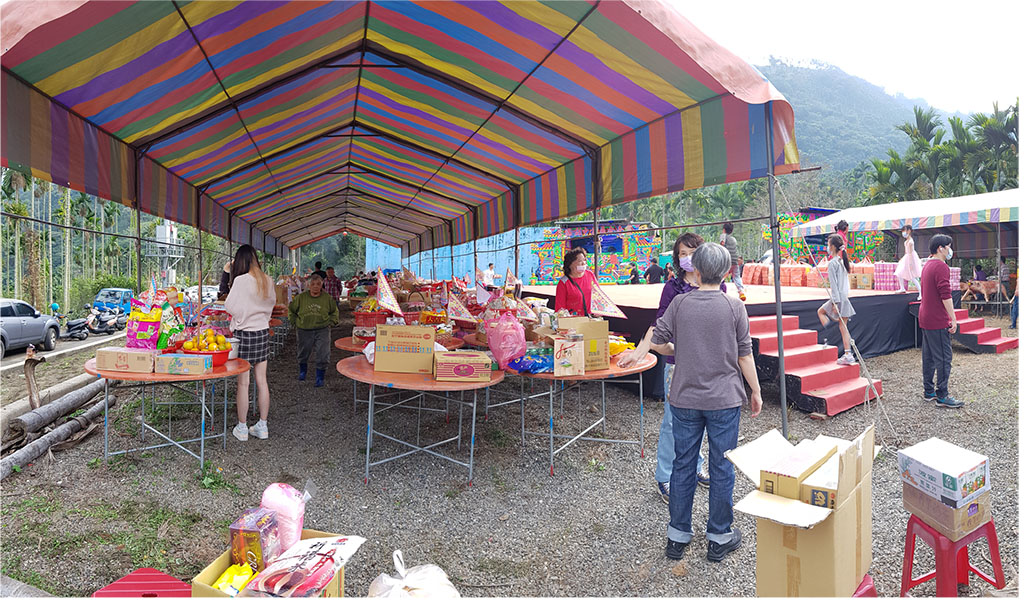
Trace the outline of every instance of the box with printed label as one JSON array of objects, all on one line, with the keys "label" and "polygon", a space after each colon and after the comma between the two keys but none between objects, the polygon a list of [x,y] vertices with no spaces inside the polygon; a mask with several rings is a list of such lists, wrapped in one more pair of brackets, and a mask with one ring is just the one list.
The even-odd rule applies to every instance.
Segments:
[{"label": "box with printed label", "polygon": [[97,370],[139,373],[152,373],[154,368],[154,357],[159,351],[153,350],[130,348],[102,348],[97,350],[95,357]]},{"label": "box with printed label", "polygon": [[903,482],[903,504],[905,509],[916,516],[950,540],[957,541],[992,519],[991,508],[991,492],[987,490],[971,501],[958,508],[950,507],[917,488]]},{"label": "box with printed label", "polygon": [[416,373],[431,374],[433,369],[435,332],[433,327],[401,325],[378,325],[376,330],[374,368],[374,372]]},{"label": "box with printed label", "polygon": [[[820,436],[804,446],[807,456],[829,455],[824,463],[800,483],[805,484],[822,468],[827,468],[833,459],[837,464],[832,508],[757,490],[751,492],[736,504],[734,510],[756,517],[756,592],[758,596],[815,596],[834,597],[851,596],[871,564],[871,470],[874,453],[874,430],[870,427],[854,440],[840,444],[831,438]],[[770,469],[796,450],[776,429],[752,441],[726,453],[726,457],[751,481],[758,484],[762,470]]]},{"label": "box with printed label", "polygon": [[485,382],[490,381],[492,360],[483,352],[471,351],[459,351],[457,352],[434,352],[434,379],[440,381],[464,382],[471,381],[480,381]]},{"label": "box with printed label", "polygon": [[608,322],[602,319],[593,319],[586,317],[564,317],[558,319],[558,329],[561,334],[571,329],[583,336],[585,354],[585,370],[589,371],[610,369],[609,346],[609,333]]},{"label": "box with printed label", "polygon": [[212,357],[208,356],[192,354],[164,354],[156,356],[155,363],[155,373],[188,375],[203,374],[208,373],[212,371]]},{"label": "box with printed label", "polygon": [[580,339],[571,339],[565,336],[556,336],[553,339],[554,376],[559,377],[568,377],[581,375],[585,374],[585,366],[586,356],[584,348],[585,341]]},{"label": "box with printed label", "polygon": [[773,463],[761,470],[759,490],[792,499],[800,499],[800,493],[801,483],[832,456],[837,451],[835,445],[815,440],[803,440],[795,447],[780,457]]},{"label": "box with printed label", "polygon": [[990,488],[989,473],[989,463],[987,457],[934,437],[897,452],[897,460],[901,480],[925,492],[948,506],[959,508],[973,500]]}]

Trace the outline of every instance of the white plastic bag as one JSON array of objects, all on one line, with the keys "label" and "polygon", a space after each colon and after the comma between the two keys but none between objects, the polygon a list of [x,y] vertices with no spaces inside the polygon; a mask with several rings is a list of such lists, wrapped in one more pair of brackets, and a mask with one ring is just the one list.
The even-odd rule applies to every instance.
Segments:
[{"label": "white plastic bag", "polygon": [[406,569],[403,556],[401,550],[395,550],[393,556],[397,577],[393,577],[383,573],[373,580],[369,588],[368,597],[401,598],[461,598],[456,588],[452,585],[444,571],[440,567],[431,564],[421,565]]},{"label": "white plastic bag", "polygon": [[363,348],[362,352],[370,364],[374,364],[375,352],[375,342],[370,342]]}]

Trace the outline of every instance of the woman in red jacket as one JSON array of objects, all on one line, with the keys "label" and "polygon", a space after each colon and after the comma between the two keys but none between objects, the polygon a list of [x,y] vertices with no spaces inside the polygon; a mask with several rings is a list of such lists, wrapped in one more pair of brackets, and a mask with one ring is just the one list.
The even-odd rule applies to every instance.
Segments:
[{"label": "woman in red jacket", "polygon": [[596,277],[593,272],[587,269],[587,259],[585,250],[581,248],[574,248],[565,254],[563,265],[563,275],[558,282],[556,290],[555,311],[566,309],[578,316],[590,316],[591,293],[592,287],[598,285]]}]

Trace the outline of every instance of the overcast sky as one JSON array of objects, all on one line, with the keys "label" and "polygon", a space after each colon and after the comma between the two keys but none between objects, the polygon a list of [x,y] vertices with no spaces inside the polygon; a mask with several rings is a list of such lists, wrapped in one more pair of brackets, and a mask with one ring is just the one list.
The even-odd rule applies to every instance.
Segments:
[{"label": "overcast sky", "polygon": [[1008,0],[967,2],[903,0],[824,1],[792,0],[781,2],[755,2],[748,0],[675,0],[679,11],[714,40],[754,65],[767,64],[768,56],[800,60],[814,59],[835,65],[846,72],[880,86],[893,95],[900,93],[909,98],[922,98],[935,107],[951,112],[991,111],[994,100],[1004,107],[1016,100],[1024,88],[1024,36],[1021,29],[1024,1]]}]

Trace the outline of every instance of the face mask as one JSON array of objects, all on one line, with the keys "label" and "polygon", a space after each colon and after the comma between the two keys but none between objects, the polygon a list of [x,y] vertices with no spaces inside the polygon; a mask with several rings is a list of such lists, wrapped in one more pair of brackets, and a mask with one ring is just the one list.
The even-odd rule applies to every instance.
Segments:
[{"label": "face mask", "polygon": [[586,265],[576,265],[574,268],[575,273],[581,276],[586,269]]},{"label": "face mask", "polygon": [[678,264],[680,269],[687,272],[693,272],[692,260],[690,256],[684,256],[679,259]]},{"label": "face mask", "polygon": [[947,260],[951,260],[953,257],[953,252],[952,248],[948,248],[946,254]]},{"label": "face mask", "polygon": [[903,239],[904,238],[908,238],[909,236],[909,232],[904,231],[902,234]]}]

